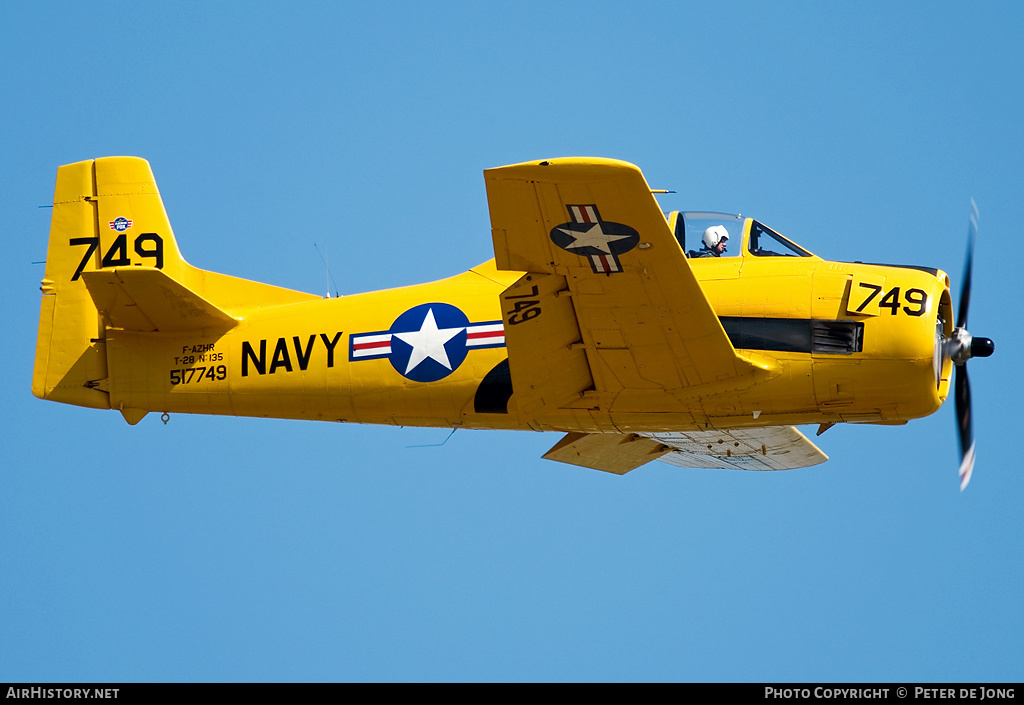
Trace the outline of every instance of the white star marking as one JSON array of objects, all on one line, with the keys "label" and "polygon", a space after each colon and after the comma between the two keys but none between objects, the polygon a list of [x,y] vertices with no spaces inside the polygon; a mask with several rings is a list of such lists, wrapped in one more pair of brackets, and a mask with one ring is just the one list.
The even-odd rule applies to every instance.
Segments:
[{"label": "white star marking", "polygon": [[604,233],[600,223],[596,223],[590,228],[584,232],[575,231],[564,228],[559,228],[560,231],[574,237],[574,242],[566,246],[566,248],[578,249],[589,246],[597,249],[607,254],[612,254],[608,246],[610,242],[631,237],[628,235],[614,235]]},{"label": "white star marking", "polygon": [[426,315],[420,330],[393,334],[396,337],[413,347],[405,374],[407,375],[422,362],[429,358],[434,360],[448,369],[452,369],[444,344],[466,328],[465,327],[444,329],[438,329],[432,307]]}]

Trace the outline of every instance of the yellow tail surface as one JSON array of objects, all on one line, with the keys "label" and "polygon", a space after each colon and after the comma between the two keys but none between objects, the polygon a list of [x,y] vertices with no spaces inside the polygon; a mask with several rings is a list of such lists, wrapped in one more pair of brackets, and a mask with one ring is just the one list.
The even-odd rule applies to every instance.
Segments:
[{"label": "yellow tail surface", "polygon": [[110,408],[108,359],[106,343],[108,329],[166,332],[199,329],[230,329],[257,303],[269,305],[315,300],[319,297],[197,269],[183,261],[148,162],[136,157],[106,157],[62,166],[58,169],[40,315],[32,388],[36,397],[94,408]]},{"label": "yellow tail surface", "polygon": [[184,264],[174,238],[150,168],[145,159],[113,157],[69,164],[58,168],[45,274],[41,288],[43,293],[32,388],[37,397],[94,408],[110,408],[109,397],[103,387],[107,376],[104,324],[83,275],[100,269],[138,265],[163,270],[174,277]]}]

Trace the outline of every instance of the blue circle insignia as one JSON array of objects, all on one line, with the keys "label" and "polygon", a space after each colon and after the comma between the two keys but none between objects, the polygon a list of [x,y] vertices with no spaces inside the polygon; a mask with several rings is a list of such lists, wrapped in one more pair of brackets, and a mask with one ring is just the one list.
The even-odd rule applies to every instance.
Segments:
[{"label": "blue circle insignia", "polygon": [[469,321],[466,315],[457,307],[443,303],[428,303],[415,306],[399,316],[391,326],[391,353],[389,360],[397,372],[408,379],[419,382],[434,382],[451,375],[467,357],[467,328]]}]

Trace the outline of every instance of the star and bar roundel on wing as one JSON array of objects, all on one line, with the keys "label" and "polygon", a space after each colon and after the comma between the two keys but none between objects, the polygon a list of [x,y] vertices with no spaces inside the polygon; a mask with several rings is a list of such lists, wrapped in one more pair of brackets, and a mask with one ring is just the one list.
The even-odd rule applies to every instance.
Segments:
[{"label": "star and bar roundel on wing", "polygon": [[464,361],[470,349],[505,347],[504,329],[502,321],[471,323],[466,315],[457,307],[444,303],[424,303],[409,309],[399,316],[388,331],[355,334],[350,337],[350,361],[387,358],[397,372],[407,379],[419,382],[431,382],[440,380],[453,373]]},{"label": "star and bar roundel on wing", "polygon": [[566,205],[572,221],[557,226],[550,231],[550,238],[554,244],[565,251],[587,258],[594,273],[612,274],[623,271],[618,256],[633,249],[639,242],[639,233],[633,228],[624,224],[603,220],[600,216],[596,203],[586,205]]}]

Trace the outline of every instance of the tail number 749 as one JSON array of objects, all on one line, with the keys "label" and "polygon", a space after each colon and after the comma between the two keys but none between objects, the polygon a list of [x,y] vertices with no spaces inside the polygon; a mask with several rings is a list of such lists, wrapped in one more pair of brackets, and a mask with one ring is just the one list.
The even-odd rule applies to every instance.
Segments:
[{"label": "tail number 749", "polygon": [[[135,237],[133,244],[134,252],[138,257],[152,259],[156,268],[162,269],[164,262],[163,240],[157,233],[142,233]],[[128,252],[127,233],[121,233],[116,238],[102,258],[100,268],[124,266],[129,266],[133,264]],[[96,236],[71,238],[68,243],[72,246],[86,245],[87,249],[71,280],[78,280],[86,265],[99,248],[100,238]]]}]

